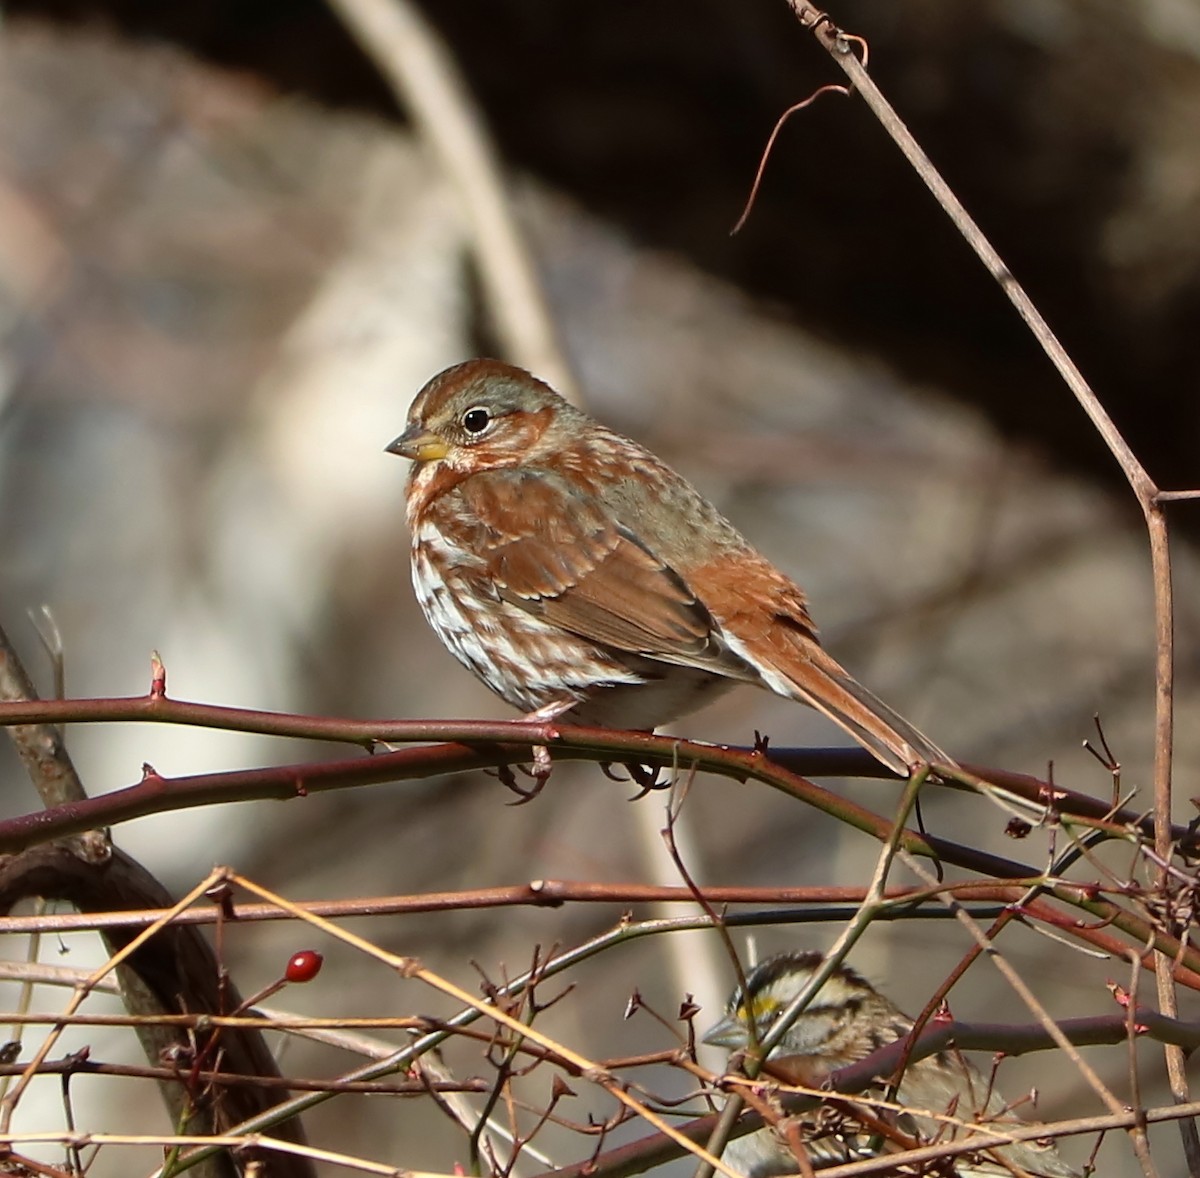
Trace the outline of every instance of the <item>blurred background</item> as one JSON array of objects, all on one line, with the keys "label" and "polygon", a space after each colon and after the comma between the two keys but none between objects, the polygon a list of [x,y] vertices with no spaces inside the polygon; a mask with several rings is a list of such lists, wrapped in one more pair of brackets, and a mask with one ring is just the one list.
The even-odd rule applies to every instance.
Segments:
[{"label": "blurred background", "polygon": [[[511,713],[444,653],[419,616],[408,581],[402,464],[384,453],[418,387],[444,366],[500,347],[458,190],[334,9],[313,1],[7,3],[0,47],[0,615],[47,693],[48,668],[24,611],[48,604],[64,635],[70,696],[142,694],[156,648],[176,698],[354,717],[504,717]],[[478,102],[553,314],[591,410],[683,471],[808,592],[826,645],[864,681],[957,757],[1043,775],[1107,798],[1111,777],[1080,748],[1099,713],[1137,807],[1151,806],[1153,615],[1144,526],[1119,471],[1008,305],[859,102],[825,97],[783,130],[748,225],[730,237],[773,120],[835,72],[781,0],[620,0],[593,7],[534,0],[429,0],[423,7]],[[1151,474],[1166,488],[1200,486],[1200,8],[1183,0],[910,0],[885,6],[844,0],[834,19],[870,42],[872,72],[1063,339]],[[552,878],[671,882],[657,838],[664,804],[574,766],[524,808],[484,774],[142,819],[114,837],[178,893],[222,861],[297,900],[442,890]],[[701,884],[864,884],[878,848],[760,787],[702,778],[686,802],[689,866]],[[732,976],[711,936],[677,950],[651,938],[590,961],[545,1027],[596,1056],[652,1050],[670,1042],[650,1018],[621,1019],[631,989],[669,1018],[691,991],[712,1022]],[[474,960],[495,978],[527,966],[534,945],[572,945],[616,923],[619,910],[573,907],[353,922],[355,930],[475,986]],[[135,782],[145,761],[166,776],[345,754],[343,750],[180,728],[75,727],[68,742],[93,794]],[[461,1134],[426,1106],[340,1099],[311,1117],[312,1139],[409,1168],[446,1169],[461,1155]],[[1189,820],[1198,765],[1199,510],[1185,502],[1172,512],[1178,619],[1177,820]],[[961,930],[930,922],[873,929],[852,960],[904,1007],[917,1010],[968,945]],[[1103,982],[1129,972],[1015,927],[1003,946],[1055,1014],[1114,1013]],[[836,729],[787,702],[745,689],[677,727],[682,734],[746,744],[757,728],[779,745],[840,743]],[[287,1000],[323,1013],[449,1012],[344,950],[324,944],[327,981]],[[1010,843],[1001,810],[939,794],[925,808],[932,829],[1040,865],[1047,836]],[[1084,1114],[1096,1101],[1072,1069],[1041,1056],[1006,1062],[999,1080],[1010,1096],[1037,1082],[1042,1118]],[[273,980],[299,934],[282,925],[239,929],[227,948],[244,992]],[[953,994],[956,1016],[1029,1021],[1015,995],[981,962]],[[830,943],[837,927],[763,928],[757,952]],[[38,805],[14,758],[2,749],[6,817]],[[352,1062],[290,1046],[284,1069],[327,1074]],[[1122,1047],[1088,1056],[1120,1094],[1129,1084]],[[891,812],[894,785],[834,783],[879,811]],[[1161,1101],[1161,1051],[1142,1044],[1144,1099]],[[1166,1173],[1183,1171],[1176,1129],[1151,1130]],[[1114,1137],[1100,1172],[1135,1173],[1126,1143]],[[69,1041],[135,1059],[130,1042],[89,1033]],[[76,1089],[83,1110],[110,1090],[97,1081]],[[95,1174],[125,1172],[102,1153]],[[71,939],[74,963],[98,951]]]}]

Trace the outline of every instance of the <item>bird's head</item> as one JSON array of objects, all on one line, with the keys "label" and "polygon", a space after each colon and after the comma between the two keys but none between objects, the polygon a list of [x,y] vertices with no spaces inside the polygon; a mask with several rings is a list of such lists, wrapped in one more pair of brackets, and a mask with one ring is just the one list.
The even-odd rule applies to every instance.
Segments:
[{"label": "bird's head", "polygon": [[468,472],[525,464],[550,456],[561,444],[561,437],[567,424],[586,418],[548,386],[523,370],[492,359],[475,359],[452,367],[435,376],[420,391],[410,407],[405,431],[387,447],[387,451],[410,459],[418,464],[443,463],[457,471]]},{"label": "bird's head", "polygon": [[[763,961],[747,975],[745,988],[737,986],[728,1003],[724,1017],[704,1034],[704,1042],[734,1050],[743,1050],[764,1039],[786,1007],[809,985],[823,961],[822,953],[805,951],[782,954]],[[873,1021],[881,1008],[891,1007],[857,971],[839,966],[821,985],[769,1057],[842,1055],[845,1051],[848,1026],[862,1026],[862,1020]]]}]

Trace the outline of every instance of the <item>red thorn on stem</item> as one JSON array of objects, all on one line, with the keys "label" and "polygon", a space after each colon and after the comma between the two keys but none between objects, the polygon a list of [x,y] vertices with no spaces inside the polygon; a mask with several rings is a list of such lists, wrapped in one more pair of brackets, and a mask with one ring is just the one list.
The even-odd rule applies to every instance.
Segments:
[{"label": "red thorn on stem", "polygon": [[156,650],[151,653],[151,681],[149,695],[151,699],[166,699],[166,670],[159,654]]}]

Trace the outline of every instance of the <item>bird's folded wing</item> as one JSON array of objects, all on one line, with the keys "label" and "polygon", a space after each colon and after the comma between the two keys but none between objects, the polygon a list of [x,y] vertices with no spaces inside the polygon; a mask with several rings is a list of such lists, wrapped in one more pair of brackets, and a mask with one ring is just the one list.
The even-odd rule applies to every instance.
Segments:
[{"label": "bird's folded wing", "polygon": [[461,482],[452,494],[460,501],[459,525],[470,530],[469,549],[483,558],[497,597],[583,638],[678,665],[692,666],[738,677],[752,677],[740,659],[726,649],[712,617],[681,576],[644,545],[631,529],[613,519],[600,503],[549,471],[497,471],[478,474]]}]

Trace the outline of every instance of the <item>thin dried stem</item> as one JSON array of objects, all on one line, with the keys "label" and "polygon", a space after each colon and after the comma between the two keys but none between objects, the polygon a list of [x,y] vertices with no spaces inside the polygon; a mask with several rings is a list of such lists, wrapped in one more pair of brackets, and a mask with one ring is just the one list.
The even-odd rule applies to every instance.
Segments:
[{"label": "thin dried stem", "polygon": [[[161,928],[170,923],[174,916],[202,896],[211,886],[222,878],[222,872],[218,870],[211,873],[159,919],[138,934],[81,983],[68,1003],[63,1014],[73,1014],[78,1010],[94,986],[113,971]],[[6,1132],[10,1129],[12,1117],[18,1102],[41,1064],[47,1058],[66,1025],[60,1022],[54,1026],[32,1058],[13,1089],[0,1104],[0,1132]]]},{"label": "thin dried stem", "polygon": [[[767,1033],[755,1046],[742,1067],[747,1078],[755,1079],[773,1049],[780,1044],[790,1029],[882,909],[888,874],[901,845],[905,825],[930,774],[927,767],[912,775],[907,782],[891,827],[881,849],[865,897],[854,914],[803,988],[776,1017]],[[736,1091],[730,1095],[708,1145],[710,1152],[720,1154],[728,1142],[732,1128],[742,1109],[742,1097]],[[702,1165],[697,1167],[695,1178],[709,1178],[711,1172]],[[758,1032],[752,1019],[748,1028],[753,1039]]]},{"label": "thin dried stem", "polygon": [[[1166,858],[1171,817],[1173,734],[1173,627],[1172,578],[1164,500],[1181,497],[1178,493],[1161,493],[1049,325],[878,87],[853,49],[862,39],[844,34],[809,0],[786,0],[801,23],[812,30],[859,94],[1012,303],[1102,438],[1125,475],[1144,514],[1148,531],[1155,602],[1155,716],[1154,770],[1156,850]],[[1166,1057],[1173,1094],[1180,1104],[1189,1099],[1182,1057],[1169,1048]],[[1190,1172],[1200,1174],[1200,1136],[1193,1121],[1180,1122]],[[1158,992],[1164,1013],[1174,1013],[1175,1002],[1168,962],[1160,959],[1157,966]]]},{"label": "thin dried stem", "polygon": [[[709,1163],[728,1178],[739,1178],[734,1172],[626,1091],[625,1087],[597,1063],[512,1016],[492,1002],[478,998],[424,967],[415,959],[389,953],[371,942],[304,910],[246,878],[230,872],[221,877],[266,901],[283,908],[306,923],[389,967],[405,978],[417,979],[451,997],[467,1008],[543,1048],[575,1073],[602,1087],[618,1102],[701,1160]],[[316,1094],[276,1108],[267,1116],[292,1115],[323,1094]],[[180,1159],[177,1169],[187,1168],[210,1156],[212,1147],[202,1146]],[[261,1117],[235,1127],[235,1132],[254,1132],[262,1122]],[[408,1053],[397,1053],[396,1057],[376,1068],[403,1066],[397,1062]],[[546,976],[546,970],[539,968],[537,977]]]},{"label": "thin dried stem", "polygon": [[459,1178],[454,1175],[442,1172],[414,1170],[371,1162],[366,1159],[259,1134],[223,1134],[206,1137],[183,1134],[121,1134],[48,1130],[40,1132],[0,1133],[0,1146],[52,1143],[75,1148],[110,1145],[143,1146],[160,1151],[164,1148],[201,1145],[239,1151],[258,1149],[341,1166],[354,1171],[391,1178]]},{"label": "thin dried stem", "polygon": [[[1026,983],[989,940],[980,926],[952,900],[946,900],[947,905],[952,906],[957,918],[1006,980],[1113,1115],[1121,1115],[1124,1111],[1123,1105],[1085,1060],[1051,1017]],[[1131,1139],[1145,1178],[1159,1178],[1152,1159],[1144,1124],[1137,1122],[1130,1129]],[[905,854],[905,860],[910,869],[928,883],[933,882],[933,876],[914,858]]]},{"label": "thin dried stem", "polygon": [[463,203],[473,234],[473,245],[483,288],[505,354],[538,373],[569,399],[578,399],[578,388],[547,307],[542,286],[507,197],[501,167],[465,80],[439,36],[414,4],[406,0],[328,0],[332,8],[370,56],[437,157]]}]

